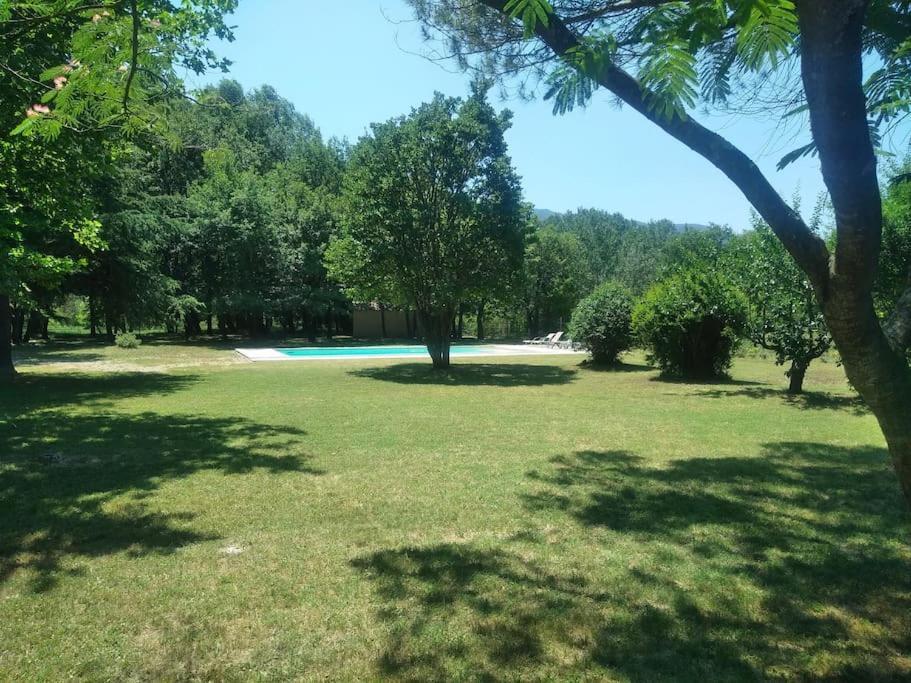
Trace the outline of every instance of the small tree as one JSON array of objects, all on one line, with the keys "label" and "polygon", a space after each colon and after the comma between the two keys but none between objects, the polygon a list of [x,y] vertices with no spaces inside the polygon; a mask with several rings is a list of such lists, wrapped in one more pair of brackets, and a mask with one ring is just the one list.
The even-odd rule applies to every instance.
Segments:
[{"label": "small tree", "polygon": [[460,302],[480,296],[482,287],[496,294],[496,282],[509,282],[520,265],[524,248],[528,209],[522,205],[519,181],[507,155],[503,134],[509,125],[510,113],[496,114],[478,87],[467,100],[439,95],[407,116],[372,125],[372,133],[361,139],[352,153],[343,188],[343,229],[335,239],[327,265],[332,275],[345,285],[380,296],[394,291],[415,307],[435,369],[448,367],[452,319]]},{"label": "small tree", "polygon": [[650,350],[649,360],[657,363],[664,373],[691,378],[706,378],[722,375],[729,366],[738,341],[745,330],[747,318],[747,306],[744,295],[729,281],[717,274],[703,269],[689,269],[678,272],[652,287],[634,309],[633,324],[635,333]]},{"label": "small tree", "polygon": [[752,342],[774,354],[778,365],[791,364],[785,375],[790,379],[789,393],[796,394],[801,393],[806,372],[811,362],[825,353],[832,346],[832,339],[808,278],[797,266],[780,242],[762,220],[755,216],[753,232],[744,236],[736,251],[741,264],[735,271],[739,273],[740,285],[749,298],[748,334]]},{"label": "small tree", "polygon": [[632,299],[625,289],[614,283],[607,282],[603,284],[579,302],[573,313],[569,328],[570,336],[576,341],[585,345],[591,353],[593,361],[597,364],[613,364],[617,362],[619,354],[628,349],[631,343]]}]

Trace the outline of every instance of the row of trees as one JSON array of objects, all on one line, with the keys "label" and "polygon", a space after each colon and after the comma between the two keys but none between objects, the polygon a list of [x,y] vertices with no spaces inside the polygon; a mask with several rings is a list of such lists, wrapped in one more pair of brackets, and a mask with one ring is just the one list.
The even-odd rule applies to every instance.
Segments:
[{"label": "row of trees", "polygon": [[[435,365],[445,367],[456,315],[471,311],[480,337],[485,314],[522,321],[529,336],[564,327],[578,302],[600,282],[612,282],[636,297],[670,273],[691,267],[721,268],[758,307],[751,315],[751,340],[790,364],[792,390],[798,391],[809,363],[828,349],[830,339],[811,286],[763,222],[745,236],[719,226],[680,230],[667,220],[642,223],[595,209],[553,215],[541,223],[521,201],[521,190],[503,141],[510,114],[494,112],[480,83],[466,100],[439,96],[405,116],[378,125],[353,148],[334,141],[324,142],[314,124],[268,86],[248,94],[234,81],[225,81],[173,106],[169,129],[179,143],[171,146],[121,144],[85,187],[85,198],[98,206],[93,245],[44,233],[45,243],[77,265],[53,281],[25,278],[12,304],[12,340],[47,334],[47,317],[66,295],[85,298],[91,331],[103,328],[107,335],[154,322],[189,336],[207,332],[263,334],[275,323],[290,332],[302,329],[312,336],[346,329],[352,300],[416,309]],[[901,284],[900,265],[905,257],[907,184],[899,183],[890,194],[886,257],[879,285],[883,300]],[[819,210],[812,223],[818,233]]]},{"label": "row of trees", "polygon": [[268,86],[246,94],[236,82],[226,81],[195,94],[195,102],[177,101],[170,112],[169,131],[177,141],[167,146],[120,143],[109,147],[103,166],[84,182],[85,201],[94,207],[95,244],[88,244],[42,232],[43,250],[67,257],[74,267],[55,282],[33,277],[37,272],[23,273],[17,293],[12,300],[14,342],[28,335],[28,320],[42,320],[68,294],[85,297],[92,332],[103,328],[111,339],[116,332],[159,323],[188,335],[199,334],[204,322],[211,333],[214,319],[223,332],[261,333],[274,321],[289,330],[303,328],[315,335],[319,327],[333,332],[348,309],[337,285],[327,279],[321,256],[333,230],[345,152],[342,146],[324,142],[314,124]]}]

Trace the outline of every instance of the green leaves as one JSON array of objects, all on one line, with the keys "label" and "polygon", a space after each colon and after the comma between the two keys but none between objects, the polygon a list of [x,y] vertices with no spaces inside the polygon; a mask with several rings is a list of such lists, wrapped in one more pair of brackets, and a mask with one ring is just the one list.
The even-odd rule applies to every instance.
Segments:
[{"label": "green leaves", "polygon": [[564,56],[564,63],[556,68],[547,76],[546,81],[548,87],[544,95],[545,100],[554,100],[553,113],[562,115],[578,106],[583,107],[587,104],[598,85],[596,78],[601,70],[611,63],[617,48],[616,38],[609,34],[597,34],[589,36],[582,40],[581,44],[570,49]]},{"label": "green leaves", "polygon": [[[80,132],[116,130],[130,136],[142,134],[167,135],[166,117],[168,101],[183,94],[183,85],[174,67],[181,66],[198,73],[210,68],[224,68],[228,63],[216,58],[207,44],[209,36],[231,37],[222,16],[236,7],[236,0],[189,0],[176,4],[145,0],[123,3],[87,4],[78,0],[8,0],[0,17],[0,64],[18,63],[14,72],[22,82],[32,84],[32,101],[53,107],[30,107],[31,122],[23,122],[14,129],[16,135],[38,135],[52,140],[66,128]],[[37,45],[52,45],[60,61],[54,63],[31,57]]]},{"label": "green leaves", "polygon": [[[780,59],[787,56],[791,50],[798,32],[797,18],[794,4],[789,0],[754,0],[751,2],[741,3],[741,7],[734,14],[734,18],[739,24],[736,44],[741,62],[748,69],[756,71],[767,62],[776,68]],[[745,20],[740,19],[745,15]]]},{"label": "green leaves", "polygon": [[802,366],[829,350],[832,342],[821,311],[816,301],[811,284],[767,225],[756,217],[752,231],[741,236],[735,246],[731,271],[737,275],[739,285],[746,293],[750,302],[749,335],[753,343],[774,353],[778,364],[795,361]]},{"label": "green leaves", "polygon": [[518,177],[510,165],[503,136],[509,117],[497,114],[484,98],[483,92],[477,91],[465,101],[440,95],[412,111],[410,115],[374,125],[372,134],[361,139],[352,153],[344,183],[343,228],[328,250],[330,271],[353,293],[391,303],[409,303],[425,313],[446,311],[472,295],[497,296],[519,266],[524,246],[525,216]]},{"label": "green leaves", "polygon": [[654,109],[665,118],[670,119],[676,116],[682,119],[686,116],[686,107],[691,107],[695,105],[698,89],[698,78],[696,70],[696,55],[690,52],[688,45],[680,39],[667,43],[664,50],[651,52],[642,65],[639,75],[640,81],[646,90],[646,97]]},{"label": "green leaves", "polygon": [[524,34],[526,38],[531,37],[535,32],[536,25],[539,23],[547,28],[549,21],[549,15],[554,11],[548,0],[508,0],[505,5],[504,8],[511,18],[520,18],[523,24]]}]

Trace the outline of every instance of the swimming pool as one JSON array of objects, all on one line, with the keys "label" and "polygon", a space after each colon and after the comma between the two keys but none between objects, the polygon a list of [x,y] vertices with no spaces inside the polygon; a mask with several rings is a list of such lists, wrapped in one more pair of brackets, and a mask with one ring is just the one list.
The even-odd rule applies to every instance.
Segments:
[{"label": "swimming pool", "polygon": [[[302,360],[340,360],[414,358],[430,358],[426,346],[422,345],[373,345],[375,346],[271,348],[249,349],[237,348],[237,352],[252,361]],[[452,358],[467,357],[556,354],[578,353],[567,349],[554,349],[538,346],[511,344],[455,344],[450,347],[450,354]]]},{"label": "swimming pool", "polygon": [[[390,345],[388,346],[337,347],[322,347],[280,348],[275,350],[286,356],[296,358],[301,357],[324,358],[365,357],[428,355],[427,346],[407,345]],[[451,345],[450,350],[450,356],[483,354],[487,349],[486,345]]]}]

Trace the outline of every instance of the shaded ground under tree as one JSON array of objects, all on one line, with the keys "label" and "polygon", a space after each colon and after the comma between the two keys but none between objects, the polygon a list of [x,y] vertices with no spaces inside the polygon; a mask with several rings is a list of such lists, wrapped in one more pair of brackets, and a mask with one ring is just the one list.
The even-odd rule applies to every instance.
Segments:
[{"label": "shaded ground under tree", "polygon": [[[391,548],[356,558],[351,564],[373,582],[389,637],[376,669],[380,675],[409,680],[442,680],[463,677],[506,681],[526,677],[585,677],[642,680],[757,680],[779,677],[804,680],[907,680],[911,673],[911,560],[907,517],[894,486],[884,449],[844,448],[815,443],[769,443],[757,458],[681,458],[662,468],[624,451],[587,451],[553,458],[551,470],[529,472],[528,529],[500,542],[453,542],[421,547]],[[566,552],[579,534],[598,541],[599,551],[589,561]]]},{"label": "shaded ground under tree", "polygon": [[[18,378],[17,386],[23,390],[0,401],[0,578],[1,583],[17,571],[28,570],[33,591],[47,590],[55,584],[65,558],[94,557],[121,552],[137,555],[172,552],[183,545],[213,538],[209,533],[194,529],[192,515],[178,511],[161,512],[147,505],[144,499],[165,483],[206,469],[232,475],[263,468],[273,472],[322,473],[307,464],[308,456],[297,446],[305,431],[259,424],[243,419],[210,418],[202,415],[142,413],[125,415],[111,408],[117,400],[154,393],[164,393],[192,386],[194,376],[126,373],[106,376],[50,375]],[[92,406],[91,414],[73,412],[73,407]]]}]

